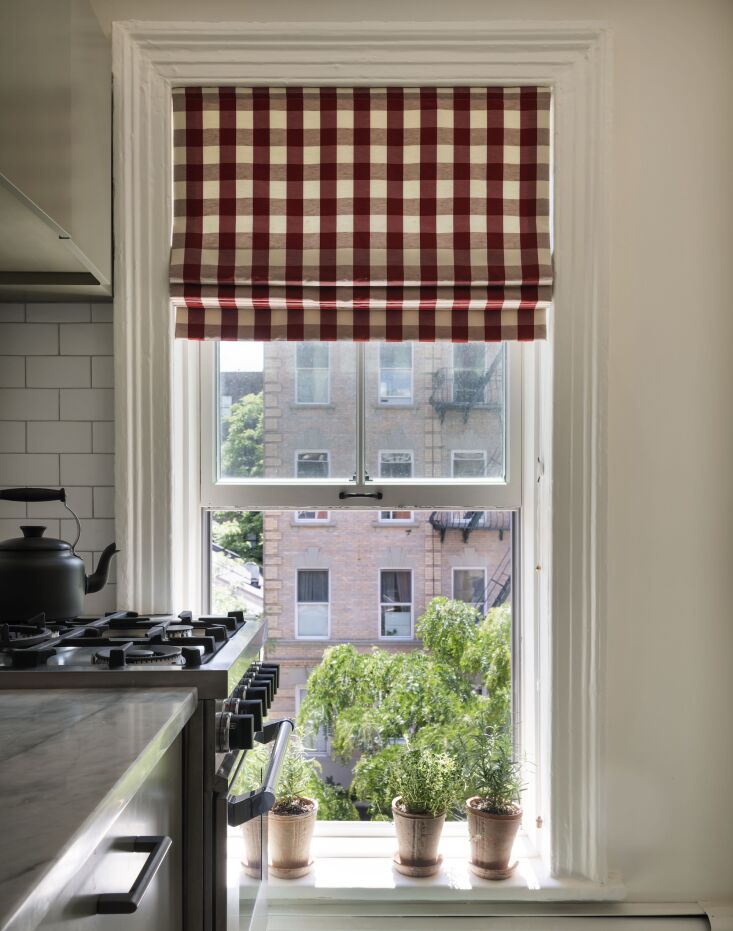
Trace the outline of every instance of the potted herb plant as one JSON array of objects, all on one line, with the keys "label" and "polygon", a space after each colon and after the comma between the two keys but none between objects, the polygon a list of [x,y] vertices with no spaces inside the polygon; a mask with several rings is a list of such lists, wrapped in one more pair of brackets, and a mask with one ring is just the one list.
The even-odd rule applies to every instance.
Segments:
[{"label": "potted herb plant", "polygon": [[468,798],[466,806],[471,854],[469,868],[480,877],[493,880],[507,879],[513,873],[516,863],[510,865],[511,852],[522,818],[522,810],[520,806],[522,788],[520,763],[514,756],[511,735],[506,728],[483,727],[464,742],[461,761]]},{"label": "potted herb plant", "polygon": [[316,760],[306,757],[302,743],[292,736],[275,790],[276,800],[268,816],[268,842],[270,854],[270,874],[280,878],[297,878],[305,875],[311,870],[313,863],[310,854],[314,825],[317,817],[318,801],[313,797],[319,764]]},{"label": "potted herb plant", "polygon": [[389,771],[389,787],[396,797],[391,801],[398,846],[394,859],[395,868],[401,873],[411,876],[430,876],[438,871],[442,859],[437,852],[447,809],[456,796],[456,768],[454,760],[446,753],[435,752],[426,748],[408,746],[402,751]]}]

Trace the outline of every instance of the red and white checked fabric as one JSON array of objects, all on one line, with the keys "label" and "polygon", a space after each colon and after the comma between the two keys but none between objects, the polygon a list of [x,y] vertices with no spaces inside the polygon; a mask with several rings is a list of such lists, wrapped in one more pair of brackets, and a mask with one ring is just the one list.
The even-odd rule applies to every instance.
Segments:
[{"label": "red and white checked fabric", "polygon": [[179,338],[232,340],[416,340],[489,341],[544,338],[552,285],[549,203],[550,90],[536,87],[405,88],[185,87],[173,91],[174,147],[174,221],[169,280]]}]

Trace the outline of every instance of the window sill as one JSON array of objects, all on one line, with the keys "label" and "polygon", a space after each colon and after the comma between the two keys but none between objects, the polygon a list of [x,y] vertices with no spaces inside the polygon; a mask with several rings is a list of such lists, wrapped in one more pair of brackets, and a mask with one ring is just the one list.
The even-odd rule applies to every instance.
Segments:
[{"label": "window sill", "polygon": [[[625,888],[618,878],[602,884],[577,879],[552,877],[544,863],[534,850],[525,835],[520,835],[515,846],[516,871],[510,879],[499,882],[483,880],[473,875],[467,866],[467,839],[464,824],[448,824],[440,848],[444,859],[438,874],[431,878],[416,879],[403,876],[394,869],[392,859],[396,846],[391,824],[374,824],[317,822],[312,852],[315,863],[310,874],[297,880],[268,879],[268,901],[281,903],[314,901],[425,902],[449,901],[478,902],[522,901],[531,902],[615,902],[625,899]],[[229,856],[236,863],[241,861],[244,851],[241,835],[231,833],[229,839]],[[247,887],[253,882],[241,871],[242,896],[248,896]],[[348,826],[358,834],[340,834]],[[331,834],[332,823],[339,835]]]}]

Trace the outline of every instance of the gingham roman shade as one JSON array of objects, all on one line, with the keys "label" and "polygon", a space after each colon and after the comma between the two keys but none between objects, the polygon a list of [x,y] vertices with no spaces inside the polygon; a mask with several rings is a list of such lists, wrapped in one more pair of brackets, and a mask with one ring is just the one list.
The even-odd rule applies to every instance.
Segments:
[{"label": "gingham roman shade", "polygon": [[252,340],[487,340],[544,338],[552,282],[549,229],[549,89],[533,87],[407,88],[186,87],[173,91],[174,145],[174,224],[169,277],[178,337],[193,339]]}]

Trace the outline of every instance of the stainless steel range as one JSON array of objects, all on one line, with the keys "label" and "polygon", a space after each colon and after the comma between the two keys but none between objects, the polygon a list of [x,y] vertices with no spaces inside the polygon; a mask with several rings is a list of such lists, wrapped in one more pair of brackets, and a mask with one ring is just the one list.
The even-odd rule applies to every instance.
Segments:
[{"label": "stainless steel range", "polygon": [[[221,616],[194,617],[189,611],[175,616],[140,615],[126,610],[107,615],[47,622],[42,614],[21,623],[0,623],[0,689],[119,688],[196,687],[199,699],[197,710],[184,730],[184,910],[186,931],[224,931],[228,927],[253,928],[262,909],[267,858],[266,813],[274,800],[274,785],[293,726],[289,720],[271,722],[266,719],[279,683],[279,666],[260,661],[266,634],[266,623],[237,610]],[[260,863],[248,865],[249,893],[240,912],[239,890],[227,885],[227,828],[250,821],[258,821],[249,828],[260,832],[262,848]],[[247,752],[256,742],[273,745],[259,790],[236,796],[232,789]]]}]

